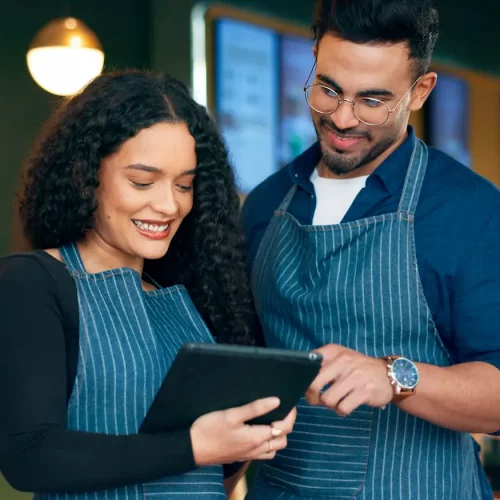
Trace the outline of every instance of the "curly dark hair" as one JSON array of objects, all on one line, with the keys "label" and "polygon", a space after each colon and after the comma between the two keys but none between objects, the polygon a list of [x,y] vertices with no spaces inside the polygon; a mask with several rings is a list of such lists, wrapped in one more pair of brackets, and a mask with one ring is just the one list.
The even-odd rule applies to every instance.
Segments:
[{"label": "curly dark hair", "polygon": [[192,99],[186,86],[172,76],[134,70],[104,74],[96,78],[80,93],[63,104],[46,125],[39,139],[25,175],[24,188],[20,203],[20,214],[26,236],[32,247],[40,249],[55,248],[84,239],[88,231],[94,227],[95,212],[98,204],[95,192],[99,184],[99,169],[101,160],[119,149],[122,144],[142,130],[160,122],[185,123],[196,142],[197,167],[195,176],[193,209],[180,226],[166,255],[158,260],[145,262],[144,271],[162,285],[184,284],[197,308],[218,342],[252,344],[260,340],[245,265],[246,258],[239,218],[239,201],[233,171],[228,161],[227,151],[214,123],[205,109]]},{"label": "curly dark hair", "polygon": [[314,11],[312,29],[317,44],[327,32],[333,33],[346,40],[356,43],[377,44],[407,42],[410,53],[410,58],[414,60],[415,76],[419,76],[428,70],[434,48],[439,32],[439,16],[432,0],[317,0]]}]

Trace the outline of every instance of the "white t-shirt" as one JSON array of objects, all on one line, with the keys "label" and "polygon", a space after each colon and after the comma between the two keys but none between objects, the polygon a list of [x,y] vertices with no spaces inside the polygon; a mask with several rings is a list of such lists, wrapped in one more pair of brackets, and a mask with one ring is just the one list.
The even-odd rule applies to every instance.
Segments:
[{"label": "white t-shirt", "polygon": [[365,187],[367,176],[345,179],[336,179],[320,177],[316,168],[314,170],[310,179],[314,186],[316,195],[316,207],[313,219],[313,225],[331,225],[340,223],[351,206],[354,200],[361,190]]}]

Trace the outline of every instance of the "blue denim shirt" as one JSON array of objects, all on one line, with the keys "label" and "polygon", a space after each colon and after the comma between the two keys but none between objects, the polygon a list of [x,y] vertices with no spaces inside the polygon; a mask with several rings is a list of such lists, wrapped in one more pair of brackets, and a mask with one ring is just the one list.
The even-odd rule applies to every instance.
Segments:
[{"label": "blue denim shirt", "polygon": [[[429,163],[415,217],[415,242],[418,267],[424,293],[439,333],[456,362],[485,361],[500,368],[500,191],[487,181],[440,151],[429,148]],[[314,187],[308,179],[321,158],[319,145],[315,144],[291,163],[270,177],[251,192],[246,199],[242,211],[242,220],[249,252],[250,271],[259,246],[271,218],[293,183],[298,185],[297,193],[288,210],[301,224],[312,224],[316,204]],[[362,189],[345,216],[343,223],[397,211],[405,177],[415,139],[414,130],[410,127],[406,141],[384,161],[367,180],[366,187]]]}]

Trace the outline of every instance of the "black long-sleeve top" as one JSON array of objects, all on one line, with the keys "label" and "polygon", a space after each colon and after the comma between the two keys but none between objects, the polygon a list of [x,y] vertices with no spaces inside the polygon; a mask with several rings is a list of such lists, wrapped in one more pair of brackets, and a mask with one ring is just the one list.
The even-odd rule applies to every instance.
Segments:
[{"label": "black long-sleeve top", "polygon": [[[67,403],[72,391],[77,369],[79,337],[79,314],[76,285],[64,264],[42,251],[11,255],[0,260],[0,315],[2,319],[0,331],[0,469],[9,483],[18,490],[36,492],[86,492],[146,482],[170,475],[181,474],[196,468],[193,455],[189,429],[152,435],[142,434],[120,436],[80,432],[66,429]],[[225,466],[225,477],[234,474],[241,465]]]}]

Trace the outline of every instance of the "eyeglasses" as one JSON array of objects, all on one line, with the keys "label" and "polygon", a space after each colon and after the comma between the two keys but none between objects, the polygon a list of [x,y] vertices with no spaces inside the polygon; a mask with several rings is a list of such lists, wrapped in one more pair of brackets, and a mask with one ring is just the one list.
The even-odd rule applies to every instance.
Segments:
[{"label": "eyeglasses", "polygon": [[390,114],[394,112],[406,96],[421,79],[423,75],[421,75],[405,93],[396,105],[392,109],[383,101],[378,99],[366,97],[358,98],[354,100],[344,99],[340,97],[336,91],[322,84],[308,84],[310,78],[316,65],[316,61],[311,71],[303,88],[306,100],[310,107],[317,112],[323,114],[330,114],[335,112],[343,101],[349,103],[353,106],[353,113],[359,121],[366,125],[373,126],[383,125],[389,118]]}]

